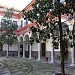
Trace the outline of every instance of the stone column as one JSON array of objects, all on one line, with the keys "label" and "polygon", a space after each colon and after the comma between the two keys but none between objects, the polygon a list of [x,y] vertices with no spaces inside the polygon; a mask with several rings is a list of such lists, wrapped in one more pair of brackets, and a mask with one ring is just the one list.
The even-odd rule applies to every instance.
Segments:
[{"label": "stone column", "polygon": [[9,55],[9,52],[7,48],[7,52],[6,56],[8,59]]},{"label": "stone column", "polygon": [[71,48],[71,62],[70,66],[75,66],[75,60],[74,56],[75,58],[74,53],[74,48],[75,47]]},{"label": "stone column", "polygon": [[29,55],[29,59],[32,59],[32,45],[30,43]]},{"label": "stone column", "polygon": [[38,61],[40,61],[40,43],[38,43]]},{"label": "stone column", "polygon": [[20,42],[18,42],[18,57],[20,57]]},{"label": "stone column", "polygon": [[54,47],[52,47],[51,56],[51,62],[49,63],[55,63],[55,56],[54,51]]},{"label": "stone column", "polygon": [[[49,40],[49,43],[50,43],[50,51],[52,52],[50,53],[50,58],[49,58],[50,60],[49,60],[49,63],[55,63],[55,52],[54,51],[53,43],[52,42],[54,42],[53,37],[50,38]],[[50,35],[51,36],[51,34]],[[51,59],[50,59],[51,58]]]},{"label": "stone column", "polygon": [[71,62],[70,66],[75,66],[75,55],[74,57],[75,53],[75,50],[74,52],[75,48],[74,43],[74,38],[72,34],[72,31],[71,34],[73,39],[69,41],[72,42],[73,42],[73,47],[69,49],[71,49]]},{"label": "stone column", "polygon": [[9,43],[8,46],[6,57],[8,58],[9,56]]},{"label": "stone column", "polygon": [[51,46],[52,46],[51,50],[52,48],[51,53],[51,59],[50,63],[55,63],[55,56],[53,44],[52,42]]},{"label": "stone column", "polygon": [[25,54],[26,48],[26,41],[23,41],[23,58],[25,58]]}]

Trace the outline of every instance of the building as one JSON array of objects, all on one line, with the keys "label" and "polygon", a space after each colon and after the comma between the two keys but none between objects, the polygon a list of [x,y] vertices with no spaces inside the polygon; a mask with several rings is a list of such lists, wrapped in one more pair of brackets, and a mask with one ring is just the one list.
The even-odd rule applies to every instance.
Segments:
[{"label": "building", "polygon": [[[14,13],[12,17],[12,20],[15,24],[16,22],[18,26],[18,30],[16,32],[17,37],[19,38],[21,37],[21,40],[19,39],[21,41],[20,45],[21,43],[20,49],[21,49],[20,53],[22,57],[23,55],[23,36],[25,32],[27,34],[29,32],[29,28],[27,28],[31,26],[35,24],[30,23],[27,19],[25,21],[22,17],[22,11],[18,9],[15,9],[14,7]],[[13,42],[15,43],[10,47],[9,54],[9,56],[14,56],[12,55],[17,56],[18,56],[18,41]],[[7,44],[4,44],[2,49],[2,45],[0,45],[0,55],[5,56],[6,56],[6,54],[8,47],[7,49]],[[0,5],[0,22],[2,21],[2,18],[4,14],[4,12],[6,8],[11,8],[7,6]],[[31,1],[24,9],[27,11],[32,7],[30,5],[35,1]],[[27,52],[28,53],[28,49],[27,51],[26,55],[27,53],[27,57],[28,55]],[[27,48],[29,49],[29,45]],[[29,36],[26,37],[29,38]],[[29,9],[28,10],[28,8],[29,8]],[[2,23],[0,23],[0,24],[1,24]],[[18,37],[18,36],[19,36],[20,37]]]},{"label": "building", "polygon": [[[12,19],[14,20],[12,21],[16,21],[19,26],[18,30],[15,31],[17,32],[15,32],[17,36],[17,41],[13,42],[15,43],[10,47],[9,54],[9,56],[14,56],[12,55],[16,56],[26,58],[24,57],[29,57],[29,59],[33,58],[34,57],[38,59],[39,60],[42,58],[40,57],[45,57],[50,58],[50,60],[53,64],[54,60],[54,50],[55,52],[55,56],[57,57],[60,51],[60,46],[59,49],[57,49],[53,50],[53,47],[51,41],[52,43],[52,39],[47,39],[47,42],[43,42],[39,43],[34,42],[32,46],[28,44],[28,39],[29,39],[31,35],[32,34],[28,32],[31,31],[28,29],[32,26],[36,24],[34,23],[32,23],[27,20],[28,19],[24,20],[22,17],[22,13],[23,15],[22,11],[18,14],[14,14]],[[32,9],[31,3],[32,5],[35,1],[36,0],[32,0],[24,9],[26,12]],[[0,54],[5,55],[6,55],[7,47],[7,46],[5,43],[3,46],[3,50],[1,51],[2,53]],[[62,15],[62,22],[66,21],[67,19],[67,15],[65,14],[66,15]],[[72,21],[74,20],[70,21],[65,22],[69,25],[74,22]],[[1,18],[4,13],[2,12],[1,12],[0,13],[1,17],[0,15]],[[72,50],[71,52],[70,50],[72,57],[72,59],[74,59],[73,56]],[[56,17],[55,19],[57,19]],[[71,60],[71,57],[70,58]]]}]

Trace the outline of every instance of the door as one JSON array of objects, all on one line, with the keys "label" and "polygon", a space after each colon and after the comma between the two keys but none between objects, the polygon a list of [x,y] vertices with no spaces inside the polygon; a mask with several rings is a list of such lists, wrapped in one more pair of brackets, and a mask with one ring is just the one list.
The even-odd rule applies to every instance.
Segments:
[{"label": "door", "polygon": [[23,44],[20,44],[20,55],[23,56]]},{"label": "door", "polygon": [[3,46],[1,42],[0,45],[0,51],[2,51]]},{"label": "door", "polygon": [[0,55],[2,55],[3,45],[4,44],[0,43]]},{"label": "door", "polygon": [[46,50],[46,43],[41,43],[41,55],[44,56],[45,56]]}]

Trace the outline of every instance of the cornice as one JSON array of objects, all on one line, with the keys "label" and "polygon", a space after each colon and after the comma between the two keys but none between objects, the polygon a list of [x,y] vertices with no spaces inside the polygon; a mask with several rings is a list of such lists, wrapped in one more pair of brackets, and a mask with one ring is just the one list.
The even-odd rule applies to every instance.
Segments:
[{"label": "cornice", "polygon": [[[32,0],[23,10],[25,10],[25,12],[27,12],[32,9],[32,5],[35,1],[36,0]],[[19,19],[21,19],[23,14],[22,11],[21,11],[17,9],[13,8],[15,11],[20,12],[19,14],[14,14],[13,17]],[[9,8],[6,6],[0,5],[0,8],[4,9],[5,8]],[[3,17],[4,13],[3,11],[2,11],[0,11],[0,15],[2,15]]]},{"label": "cornice", "polygon": [[[28,11],[33,9],[32,6],[32,4],[37,0],[33,0],[23,9],[25,12],[29,12]],[[23,14],[22,12],[22,10],[19,14],[20,16],[21,19]]]},{"label": "cornice", "polygon": [[17,30],[16,31],[16,32],[20,32],[34,25],[35,25],[35,23],[32,23],[28,24],[28,25],[21,28]]}]

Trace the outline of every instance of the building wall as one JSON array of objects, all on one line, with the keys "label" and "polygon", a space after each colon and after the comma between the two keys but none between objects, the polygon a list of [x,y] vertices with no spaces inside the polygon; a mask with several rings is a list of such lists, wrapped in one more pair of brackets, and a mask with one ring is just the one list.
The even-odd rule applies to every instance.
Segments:
[{"label": "building wall", "polygon": [[[13,45],[9,47],[9,51],[18,51],[18,44],[13,44]],[[8,47],[7,43],[6,45],[5,43],[3,46],[3,51],[7,51]]]},{"label": "building wall", "polygon": [[[13,44],[13,45],[9,47],[9,56],[18,56],[18,44]],[[5,44],[3,45],[3,49],[0,55],[5,56],[6,56],[8,48],[8,46],[9,45]]]},{"label": "building wall", "polygon": [[[53,47],[52,43],[52,39],[48,39],[46,43],[46,51],[52,51]],[[60,43],[59,45],[59,49],[53,49],[56,51],[60,51]]]},{"label": "building wall", "polygon": [[51,51],[52,49],[52,42],[51,44],[52,40],[50,39],[48,39],[46,43],[46,51]]},{"label": "building wall", "polygon": [[34,43],[32,47],[32,51],[38,51],[38,43],[34,42]]}]

